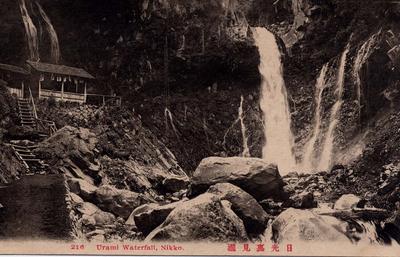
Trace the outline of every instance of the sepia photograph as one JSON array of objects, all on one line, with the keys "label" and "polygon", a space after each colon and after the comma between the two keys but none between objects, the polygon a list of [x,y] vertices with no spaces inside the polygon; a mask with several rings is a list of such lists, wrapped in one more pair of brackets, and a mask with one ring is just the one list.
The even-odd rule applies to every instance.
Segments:
[{"label": "sepia photograph", "polygon": [[400,256],[400,1],[386,0],[0,0],[0,254],[137,255],[371,256]]}]

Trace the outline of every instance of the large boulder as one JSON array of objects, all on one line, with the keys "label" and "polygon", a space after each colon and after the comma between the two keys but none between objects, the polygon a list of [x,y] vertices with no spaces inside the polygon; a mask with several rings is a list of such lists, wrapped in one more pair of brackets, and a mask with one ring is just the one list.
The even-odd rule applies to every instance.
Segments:
[{"label": "large boulder", "polygon": [[126,190],[120,190],[108,185],[106,185],[98,188],[95,193],[95,200],[97,204],[101,209],[105,210],[125,219],[129,217],[132,211],[139,206],[143,204],[147,203],[151,200],[142,194]]},{"label": "large boulder", "polygon": [[177,241],[198,241],[200,240],[217,242],[247,241],[248,237],[242,222],[231,209],[230,202],[226,201],[220,201],[217,195],[206,193],[184,203],[177,207],[172,211],[164,222],[147,236],[146,240]]},{"label": "large boulder", "polygon": [[226,200],[233,204],[231,208],[239,218],[241,218],[245,226],[246,230],[248,234],[260,234],[264,232],[267,226],[268,221],[270,217],[263,209],[259,203],[249,194],[244,191],[238,187],[233,185],[229,183],[222,183],[214,185],[209,188],[208,192],[219,196],[221,200]]},{"label": "large boulder", "polygon": [[335,202],[334,209],[338,210],[342,210],[351,209],[358,207],[357,205],[360,203],[361,199],[358,197],[352,194],[345,194],[347,195],[343,195]]},{"label": "large boulder", "polygon": [[180,201],[169,204],[161,205],[154,203],[147,204],[140,206],[133,211],[129,217],[125,224],[128,225],[136,225],[137,229],[145,235],[147,235],[152,231],[164,222],[168,215],[178,206],[184,202]]},{"label": "large boulder", "polygon": [[77,203],[74,207],[75,210],[79,213],[81,217],[80,222],[82,225],[96,227],[94,226],[99,226],[110,225],[114,224],[116,220],[115,216],[111,213],[105,212],[100,209],[95,205],[91,203],[87,202],[80,202],[82,203]]},{"label": "large boulder", "polygon": [[324,216],[316,214],[314,212],[307,210],[302,210],[290,208],[279,215],[268,229],[266,233],[267,239],[270,239],[277,243],[306,241],[311,242],[319,241],[332,242],[350,242],[346,236],[344,231],[338,228],[342,227],[342,222],[333,217]]},{"label": "large boulder", "polygon": [[72,158],[77,158],[77,154],[82,158],[93,159],[93,152],[96,146],[97,140],[96,135],[88,129],[84,128],[77,128],[69,126],[66,126],[59,130],[53,135],[44,141],[39,144],[35,150],[38,155],[45,157],[50,160],[55,161],[59,159],[65,159],[72,156]]},{"label": "large boulder", "polygon": [[203,159],[193,175],[190,187],[190,195],[195,196],[207,190],[212,185],[219,183],[229,183],[234,184],[253,196],[258,200],[266,199],[271,197],[277,199],[285,198],[287,197],[283,190],[283,181],[276,166],[267,163],[261,159],[255,158],[229,157],[231,158],[213,157],[208,157],[210,158]]},{"label": "large boulder", "polygon": [[86,181],[81,179],[72,178],[67,181],[71,192],[80,196],[84,199],[88,201],[91,201],[94,197],[95,193],[98,188],[95,186]]},{"label": "large boulder", "polygon": [[[179,172],[171,168],[168,170],[162,167],[158,167],[151,165],[146,165],[139,159],[142,157],[136,157],[129,160],[119,160],[111,159],[105,156],[103,156],[100,160],[102,167],[100,175],[112,184],[120,188],[128,187],[130,190],[141,193],[148,192],[156,194],[164,194],[167,192],[172,193],[183,189],[187,189],[189,182],[188,176],[182,172],[181,174],[174,174]],[[154,158],[156,158],[155,156],[148,159]]]}]

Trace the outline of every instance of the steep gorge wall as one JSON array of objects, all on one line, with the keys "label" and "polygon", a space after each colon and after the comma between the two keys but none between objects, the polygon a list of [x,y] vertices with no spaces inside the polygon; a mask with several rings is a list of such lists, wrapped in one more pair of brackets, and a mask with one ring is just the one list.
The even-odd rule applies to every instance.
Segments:
[{"label": "steep gorge wall", "polygon": [[[241,94],[244,96],[245,122],[251,132],[249,138],[252,156],[259,156],[262,143],[260,114],[258,106],[258,98],[260,78],[257,68],[259,59],[257,50],[254,46],[248,26],[266,26],[282,38],[281,45],[286,44],[284,60],[285,79],[289,94],[294,131],[299,143],[306,138],[313,118],[313,98],[315,81],[322,66],[329,61],[333,63],[330,76],[334,77],[338,59],[349,40],[351,46],[346,71],[345,97],[350,103],[343,108],[353,114],[354,83],[351,72],[360,45],[378,30],[398,32],[395,28],[398,21],[397,5],[380,1],[346,1],[342,0],[320,1],[316,0],[274,1],[211,0],[207,1],[161,0],[126,1],[61,1],[39,0],[51,19],[59,37],[63,59],[62,63],[84,67],[99,78],[94,89],[108,93],[115,92],[123,96],[129,106],[142,115],[143,123],[173,151],[186,170],[193,170],[202,158],[209,155],[239,155],[242,151],[240,127],[236,121]],[[362,67],[362,84],[369,89],[363,116],[363,127],[383,107],[390,104],[381,93],[396,80],[396,71],[389,68],[391,61],[386,53],[389,49],[382,45]],[[10,50],[0,53],[3,62],[23,63],[26,56],[23,29],[18,7],[14,1],[2,1],[1,34],[12,29],[18,32],[14,38],[2,37],[4,45]],[[348,141],[360,131],[357,126],[347,126],[354,120],[345,120],[340,130],[342,142]],[[384,82],[372,74],[387,74]],[[172,128],[169,116],[174,118],[176,133]],[[327,103],[325,109],[329,110],[333,103],[331,98]],[[188,161],[191,152],[196,154],[193,161]]]}]

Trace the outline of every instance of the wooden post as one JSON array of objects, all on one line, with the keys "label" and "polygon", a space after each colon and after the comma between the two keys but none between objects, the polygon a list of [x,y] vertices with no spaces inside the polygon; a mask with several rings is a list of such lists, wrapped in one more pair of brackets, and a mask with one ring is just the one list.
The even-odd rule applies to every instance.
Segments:
[{"label": "wooden post", "polygon": [[41,79],[39,76],[38,89],[38,99],[42,98],[41,97]]},{"label": "wooden post", "polygon": [[21,98],[25,98],[24,95],[24,90],[25,86],[24,85],[24,81],[21,82],[22,93]]},{"label": "wooden post", "polygon": [[64,79],[62,78],[61,94],[61,100],[64,100]]},{"label": "wooden post", "polygon": [[85,80],[84,89],[84,103],[88,102],[87,101],[87,83]]}]

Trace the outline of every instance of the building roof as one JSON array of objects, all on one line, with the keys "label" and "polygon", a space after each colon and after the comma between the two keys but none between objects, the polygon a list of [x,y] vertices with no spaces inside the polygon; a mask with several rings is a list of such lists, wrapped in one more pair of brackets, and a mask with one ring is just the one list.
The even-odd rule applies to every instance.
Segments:
[{"label": "building roof", "polygon": [[46,63],[27,61],[28,64],[35,70],[40,72],[57,74],[77,77],[89,79],[95,79],[93,76],[83,69],[79,68],[71,67],[62,65],[58,65]]},{"label": "building roof", "polygon": [[15,66],[14,65],[4,64],[0,63],[0,70],[11,71],[9,72],[17,73],[25,75],[29,75],[30,73],[28,71],[21,67]]},{"label": "building roof", "polygon": [[0,86],[6,86],[9,84],[7,82],[1,79],[0,80]]}]

